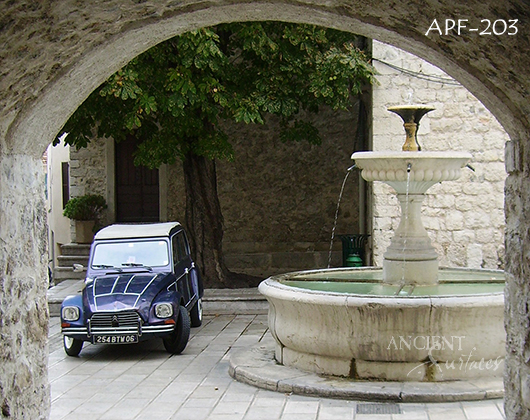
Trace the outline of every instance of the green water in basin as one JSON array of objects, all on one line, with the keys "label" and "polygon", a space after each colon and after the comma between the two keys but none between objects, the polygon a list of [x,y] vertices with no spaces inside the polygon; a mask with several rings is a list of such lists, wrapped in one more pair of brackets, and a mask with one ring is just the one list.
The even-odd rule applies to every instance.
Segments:
[{"label": "green water in basin", "polygon": [[290,279],[282,280],[281,283],[288,286],[304,289],[327,292],[379,296],[442,296],[487,294],[504,292],[504,273],[499,271],[477,270],[464,270],[450,269],[440,270],[438,274],[438,285],[394,285],[382,283],[382,270],[375,270],[368,270],[318,271],[293,275]]}]

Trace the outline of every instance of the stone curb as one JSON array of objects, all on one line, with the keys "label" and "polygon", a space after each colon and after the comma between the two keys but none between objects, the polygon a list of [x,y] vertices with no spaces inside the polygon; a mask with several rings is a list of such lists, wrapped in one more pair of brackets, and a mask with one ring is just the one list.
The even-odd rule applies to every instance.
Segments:
[{"label": "stone curb", "polygon": [[[248,289],[205,289],[203,299],[203,310],[206,315],[221,315],[268,314],[268,303],[265,297],[258,292],[257,288],[250,288]],[[50,316],[59,316],[61,306],[62,302],[67,296],[80,293],[84,285],[84,280],[66,280],[50,288],[47,293],[48,305]]]},{"label": "stone curb", "polygon": [[504,398],[503,379],[495,379],[464,381],[454,381],[430,383],[418,382],[382,382],[354,381],[347,379],[328,377],[301,371],[293,368],[280,365],[274,360],[274,347],[272,337],[266,337],[260,345],[251,348],[238,351],[232,354],[229,361],[229,372],[230,376],[241,382],[261,388],[278,392],[341,399],[367,401],[418,402],[444,402],[471,401]]}]

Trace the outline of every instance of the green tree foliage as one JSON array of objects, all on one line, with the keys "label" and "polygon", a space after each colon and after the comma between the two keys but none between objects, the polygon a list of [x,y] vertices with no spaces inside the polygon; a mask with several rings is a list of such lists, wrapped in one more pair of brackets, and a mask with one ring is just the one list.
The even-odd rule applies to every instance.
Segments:
[{"label": "green tree foliage", "polygon": [[93,137],[95,127],[99,136],[108,136],[120,141],[128,134],[133,134],[142,141],[135,162],[153,168],[165,163],[172,163],[178,158],[184,159],[189,152],[212,159],[231,159],[233,153],[229,137],[219,126],[219,120],[224,119],[248,123],[263,123],[265,113],[277,114],[281,119],[281,139],[321,143],[318,131],[308,122],[300,119],[300,110],[315,112],[324,104],[336,109],[347,109],[351,102],[351,96],[358,94],[365,85],[373,81],[374,71],[364,53],[355,46],[356,38],[352,34],[306,25],[299,25],[274,22],[258,22],[221,25],[213,28],[204,28],[175,37],[148,50],[112,76],[84,102],[64,126],[62,132],[68,132],[67,143],[84,148]]},{"label": "green tree foliage", "polygon": [[373,82],[375,72],[364,53],[355,46],[357,39],[354,35],[308,25],[299,25],[274,22],[255,22],[220,25],[212,28],[204,28],[175,37],[152,48],[133,60],[92,93],[65,124],[61,133],[69,133],[65,142],[78,148],[85,147],[95,136],[110,137],[120,141],[131,135],[140,140],[134,163],[153,168],[182,159],[186,191],[186,221],[196,261],[203,272],[206,287],[231,287],[239,285],[225,266],[222,250],[222,215],[217,193],[215,159],[233,159],[229,134],[221,129],[223,120],[246,123],[264,123],[266,113],[280,116],[281,140],[306,141],[317,145],[321,141],[317,128],[300,116],[318,112],[319,107],[326,105],[336,110],[349,108],[353,96],[360,93],[364,86]]}]

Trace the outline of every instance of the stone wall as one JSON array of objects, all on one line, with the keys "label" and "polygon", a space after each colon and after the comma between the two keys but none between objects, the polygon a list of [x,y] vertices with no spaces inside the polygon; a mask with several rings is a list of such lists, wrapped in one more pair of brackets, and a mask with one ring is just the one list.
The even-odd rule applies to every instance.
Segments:
[{"label": "stone wall", "polygon": [[71,180],[70,187],[70,193],[72,197],[75,197],[87,194],[98,194],[106,197],[107,193],[107,170],[106,147],[106,139],[99,139],[101,140],[90,143],[90,147],[77,150],[71,147],[70,160],[70,176]]},{"label": "stone wall", "polygon": [[[96,194],[101,195],[106,198],[107,204],[112,203],[114,193],[109,190],[109,162],[107,158],[107,147],[108,139],[100,139],[97,141],[91,142],[88,148],[77,149],[73,147],[70,148],[70,197],[76,197],[88,194]],[[112,209],[103,212],[101,221],[104,226],[113,222]],[[72,242],[76,241],[75,223],[70,222]]]},{"label": "stone wall", "polygon": [[[232,270],[263,277],[287,271],[327,267],[330,243],[340,189],[348,167],[352,164],[350,157],[356,147],[358,107],[350,112],[334,112],[325,108],[313,119],[322,136],[322,145],[311,145],[304,143],[283,143],[278,138],[278,123],[272,116],[265,125],[227,125],[226,131],[232,135],[235,154],[233,161],[221,161],[217,163],[219,197],[224,217],[224,238],[223,245],[228,267]],[[106,159],[107,139],[99,139],[90,143],[88,148],[71,152],[71,195],[76,196],[88,193],[103,194],[109,203],[114,193],[109,187],[109,167],[114,161]],[[336,229],[337,235],[359,233],[359,214],[363,207],[359,200],[359,173],[354,171],[349,177],[345,186]],[[167,220],[185,221],[185,198],[182,165],[178,162],[167,169],[167,190],[160,193],[167,196]],[[341,243],[338,239],[334,241],[332,265],[341,265]],[[112,223],[112,208],[105,212],[107,223]]]},{"label": "stone wall", "polygon": [[[41,158],[34,158],[22,155],[0,156],[0,189],[2,196],[0,203],[0,219],[2,239],[0,243],[0,265],[3,270],[0,279],[0,419],[33,420],[46,419],[48,415],[50,396],[47,371],[48,350],[46,344],[48,329],[48,309],[46,299],[46,291],[48,287],[48,278],[46,268],[48,253],[46,242],[46,214],[44,198],[45,184]],[[12,239],[11,243],[5,240]]]},{"label": "stone wall", "polygon": [[[352,165],[351,154],[356,150],[357,110],[352,113],[323,110],[314,120],[322,135],[322,145],[311,145],[303,143],[283,143],[279,140],[276,121],[271,117],[266,126],[237,126],[232,132],[237,133],[236,158],[233,162],[221,162],[218,166],[219,193],[225,222],[225,234],[223,246],[227,254],[227,263],[231,269],[261,276],[265,276],[293,270],[327,267],[330,242],[340,190],[347,169]],[[359,199],[359,181],[357,172],[350,175],[345,185],[336,230],[337,235],[360,233],[359,216],[364,204]],[[335,240],[332,265],[341,265],[340,240]]]},{"label": "stone wall", "polygon": [[[391,46],[375,41],[373,47],[374,63],[379,73],[378,78],[379,84],[373,89],[373,150],[401,150],[405,137],[402,118],[386,110],[389,106],[413,104],[424,104],[436,108],[421,119],[418,140],[424,151],[468,151],[473,157],[469,164],[476,170],[464,169],[459,180],[435,185],[428,190],[422,209],[423,222],[438,253],[440,266],[504,269],[504,183],[506,176],[504,165],[504,146],[509,137],[490,112],[469,92],[439,69],[417,57]],[[373,186],[373,235],[374,257],[376,265],[382,265],[383,255],[399,223],[400,209],[394,190],[383,183],[375,182]],[[405,73],[384,63],[404,69]]]}]

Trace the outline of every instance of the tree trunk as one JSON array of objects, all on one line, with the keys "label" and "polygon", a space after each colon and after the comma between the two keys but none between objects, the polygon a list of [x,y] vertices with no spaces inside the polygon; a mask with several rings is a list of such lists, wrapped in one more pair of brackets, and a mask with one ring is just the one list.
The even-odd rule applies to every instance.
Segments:
[{"label": "tree trunk", "polygon": [[223,218],[217,192],[217,185],[215,161],[188,152],[183,164],[186,192],[186,223],[194,260],[201,270],[205,287],[212,288],[232,287],[229,279],[230,273],[224,262],[224,258],[222,250],[223,228]]},{"label": "tree trunk", "polygon": [[262,279],[248,275],[232,272],[226,267],[222,250],[223,230],[223,217],[217,191],[217,182],[215,161],[188,152],[183,163],[186,193],[186,224],[194,260],[201,270],[204,287],[213,288],[256,287]]}]

